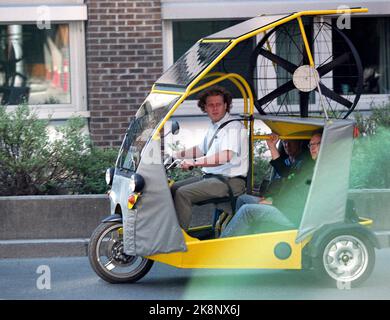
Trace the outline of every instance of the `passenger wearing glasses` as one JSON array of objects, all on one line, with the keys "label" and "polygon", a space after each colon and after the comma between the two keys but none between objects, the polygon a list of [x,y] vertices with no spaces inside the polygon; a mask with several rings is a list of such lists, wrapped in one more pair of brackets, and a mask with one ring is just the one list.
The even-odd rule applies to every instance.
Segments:
[{"label": "passenger wearing glasses", "polygon": [[222,232],[221,237],[229,237],[256,233],[270,231],[292,229],[298,227],[310,186],[314,168],[315,162],[318,156],[320,148],[322,133],[314,133],[308,145],[310,151],[311,159],[305,160],[301,167],[290,171],[289,175],[283,178],[278,190],[274,190],[271,197],[256,197],[248,195],[243,195],[238,198],[237,202],[236,213],[228,225]]}]

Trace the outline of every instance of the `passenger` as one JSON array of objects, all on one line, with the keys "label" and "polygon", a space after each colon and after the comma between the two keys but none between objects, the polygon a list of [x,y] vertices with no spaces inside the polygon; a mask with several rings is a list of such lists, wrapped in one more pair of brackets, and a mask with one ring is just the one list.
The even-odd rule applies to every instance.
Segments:
[{"label": "passenger", "polygon": [[227,237],[243,235],[265,231],[269,231],[265,227],[266,223],[270,223],[273,227],[276,225],[283,227],[284,229],[295,228],[298,226],[304,207],[312,178],[314,166],[319,152],[322,134],[316,133],[311,137],[309,148],[312,160],[306,162],[301,168],[291,171],[288,177],[284,178],[279,190],[277,194],[272,198],[260,198],[247,195],[240,196],[237,201],[237,206],[239,209],[222,233],[220,237]]},{"label": "passenger", "polygon": [[180,226],[185,230],[188,230],[191,220],[192,212],[192,206],[196,203],[214,198],[226,197],[229,196],[229,185],[234,196],[245,193],[246,181],[246,177],[248,169],[248,138],[246,129],[240,121],[236,121],[230,114],[232,103],[232,95],[222,87],[214,86],[201,94],[199,98],[198,105],[202,111],[206,113],[210,119],[211,123],[202,142],[198,145],[174,154],[175,158],[184,159],[180,167],[186,171],[192,167],[202,167],[203,177],[192,177],[176,183],[171,188],[175,206]]},{"label": "passenger", "polygon": [[287,157],[283,157],[280,152],[277,145],[279,138],[278,134],[272,133],[270,139],[266,140],[267,145],[271,153],[272,160],[270,162],[274,169],[276,174],[271,180],[279,178],[288,176],[290,170],[298,169],[304,160],[307,155],[303,146],[303,141],[299,140],[283,140],[282,144]]}]

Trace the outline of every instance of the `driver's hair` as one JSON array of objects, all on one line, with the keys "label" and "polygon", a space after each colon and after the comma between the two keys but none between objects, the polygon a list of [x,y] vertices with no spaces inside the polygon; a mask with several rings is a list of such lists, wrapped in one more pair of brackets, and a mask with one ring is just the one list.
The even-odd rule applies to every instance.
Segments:
[{"label": "driver's hair", "polygon": [[223,96],[224,103],[226,103],[227,107],[226,111],[229,112],[232,106],[232,97],[231,93],[222,87],[218,86],[213,86],[206,90],[201,93],[198,98],[198,106],[203,112],[207,112],[205,110],[206,101],[209,96]]}]

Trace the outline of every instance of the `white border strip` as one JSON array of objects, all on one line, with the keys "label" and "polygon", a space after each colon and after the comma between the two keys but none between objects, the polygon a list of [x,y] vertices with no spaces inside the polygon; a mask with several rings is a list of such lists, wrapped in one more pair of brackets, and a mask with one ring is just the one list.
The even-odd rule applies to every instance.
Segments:
[{"label": "white border strip", "polygon": [[20,23],[23,22],[42,21],[43,15],[48,18],[51,22],[81,21],[87,20],[87,7],[84,3],[79,5],[0,5],[0,24],[6,24],[12,22],[16,22]]}]

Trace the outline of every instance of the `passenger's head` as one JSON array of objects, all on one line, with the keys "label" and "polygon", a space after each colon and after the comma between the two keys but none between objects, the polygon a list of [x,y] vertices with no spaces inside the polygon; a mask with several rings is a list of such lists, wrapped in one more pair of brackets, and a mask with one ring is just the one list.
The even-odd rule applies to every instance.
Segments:
[{"label": "passenger's head", "polygon": [[198,105],[203,112],[207,113],[212,122],[217,122],[225,116],[226,112],[230,112],[232,104],[232,96],[228,91],[221,87],[217,86],[214,86],[210,88],[202,92],[202,93],[199,97]]},{"label": "passenger's head", "polygon": [[294,158],[298,156],[302,151],[302,145],[301,141],[297,140],[284,140],[283,142],[283,146],[287,155]]},{"label": "passenger's head", "polygon": [[312,159],[315,160],[317,159],[320,149],[321,140],[322,136],[322,133],[315,133],[311,138],[309,144],[309,148]]}]

